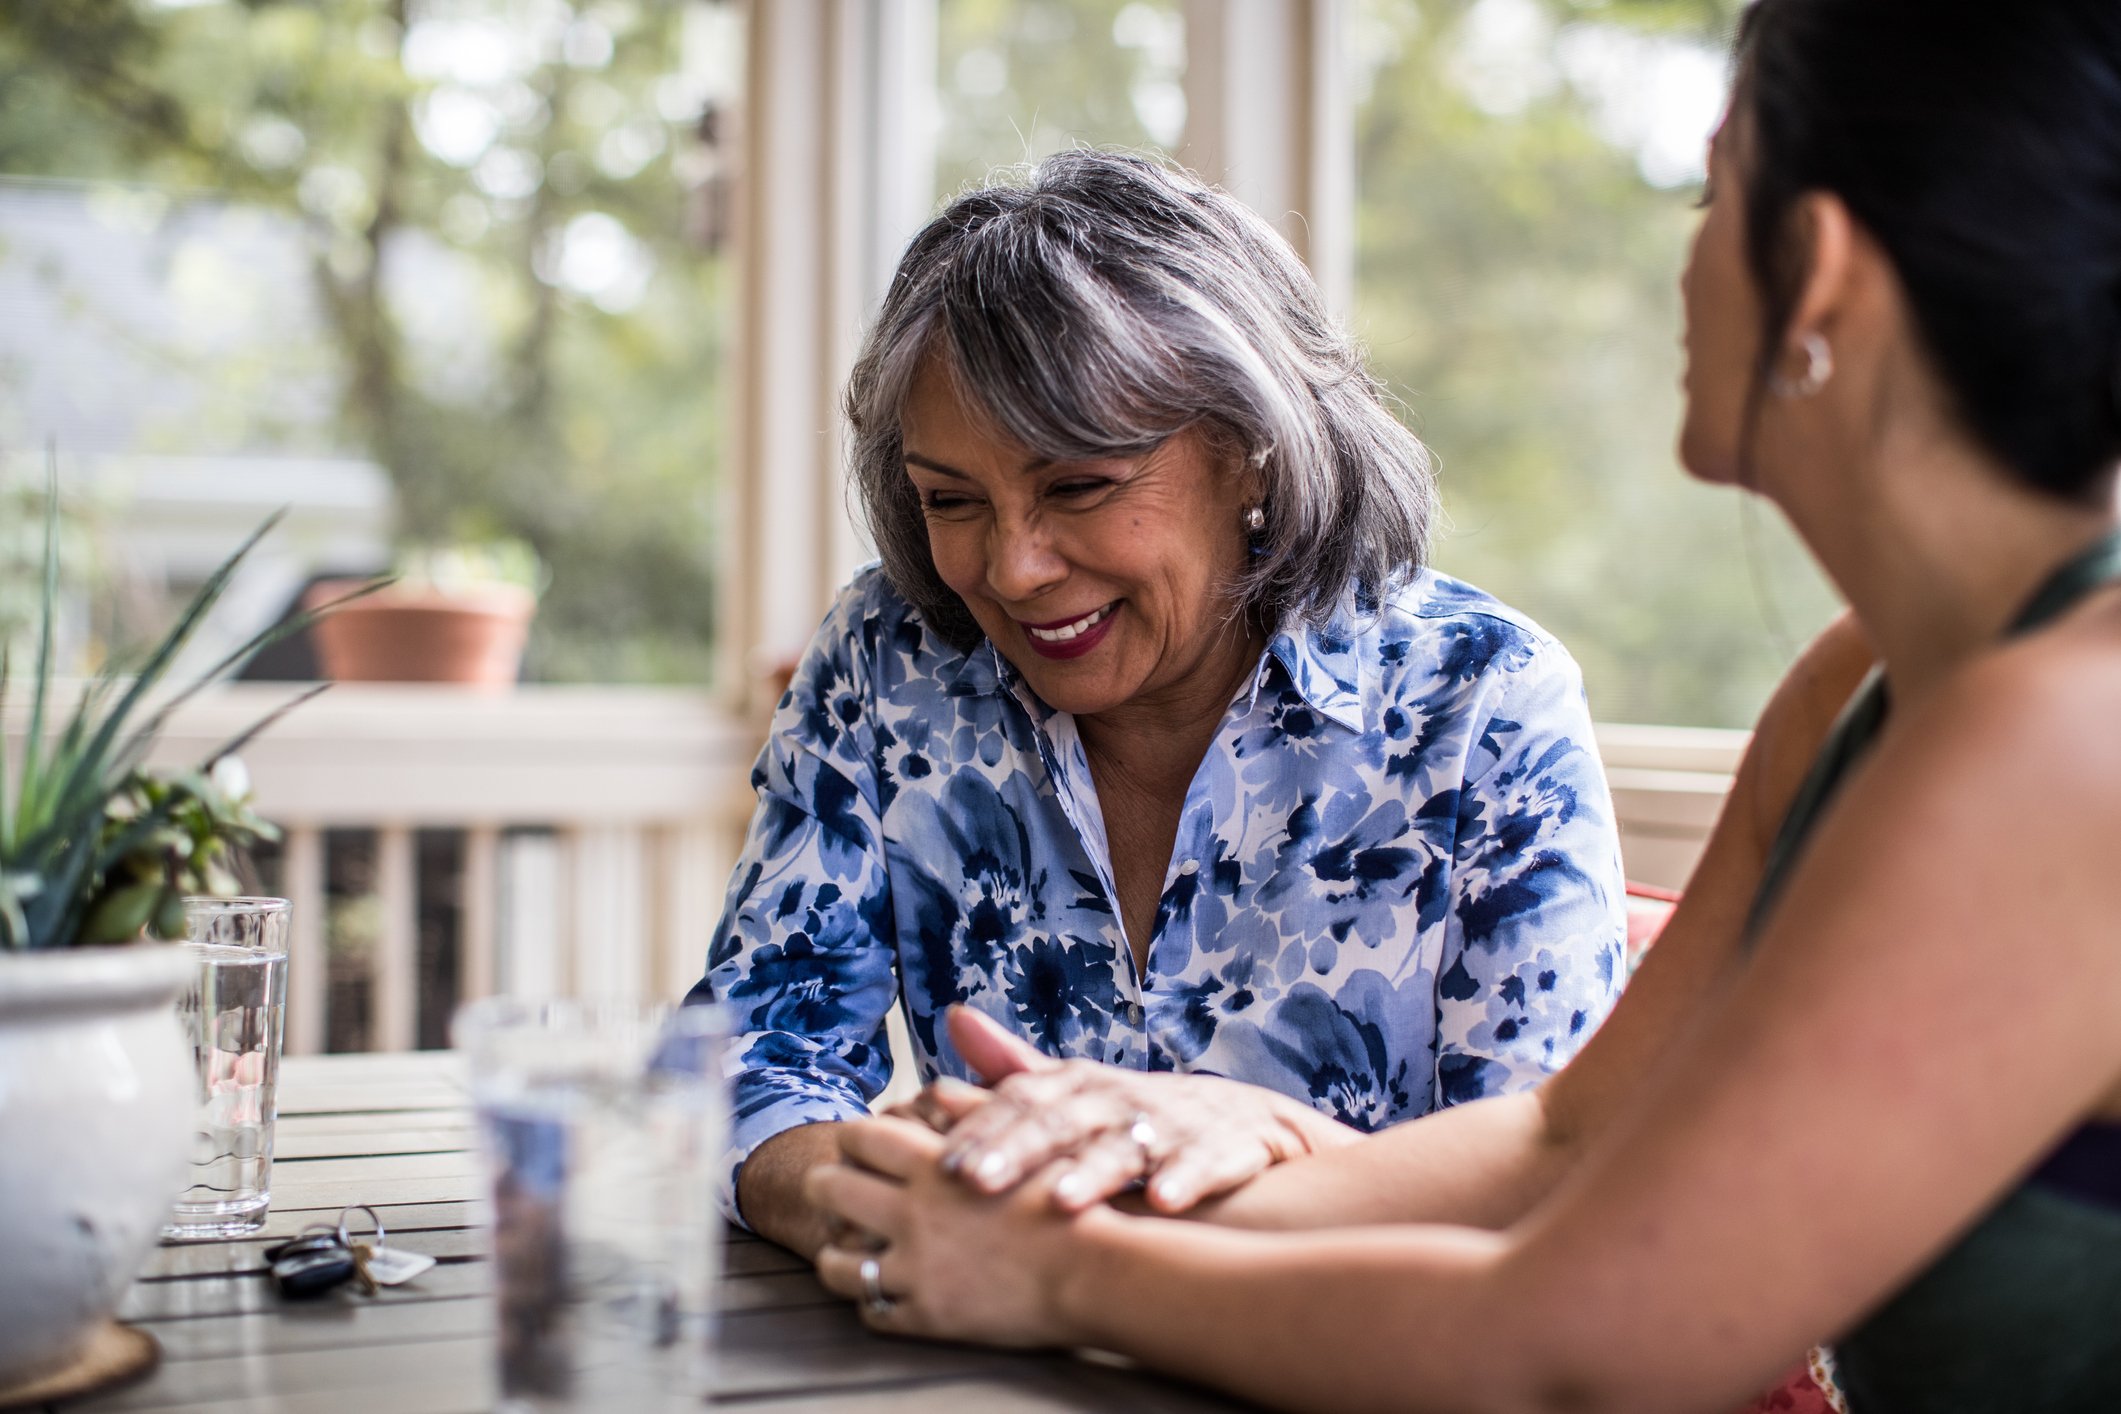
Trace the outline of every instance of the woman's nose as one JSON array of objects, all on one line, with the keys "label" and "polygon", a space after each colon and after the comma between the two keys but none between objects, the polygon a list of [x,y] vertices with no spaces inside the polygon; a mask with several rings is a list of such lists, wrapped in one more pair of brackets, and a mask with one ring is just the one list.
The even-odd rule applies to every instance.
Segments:
[{"label": "woman's nose", "polygon": [[1064,578],[1068,569],[1065,559],[1057,553],[1044,529],[1030,517],[996,517],[988,533],[986,573],[990,590],[1004,602],[1028,603]]}]

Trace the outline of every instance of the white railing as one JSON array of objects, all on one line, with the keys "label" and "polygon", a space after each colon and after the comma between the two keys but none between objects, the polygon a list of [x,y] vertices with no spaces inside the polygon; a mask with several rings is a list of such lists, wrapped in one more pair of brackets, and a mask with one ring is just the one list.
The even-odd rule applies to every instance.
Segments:
[{"label": "white railing", "polygon": [[[336,971],[366,978],[366,1045],[375,1050],[410,1050],[420,1041],[420,909],[438,887],[455,893],[453,994],[459,1001],[503,990],[529,995],[680,995],[697,979],[753,800],[747,780],[762,725],[736,719],[705,693],[622,687],[525,687],[494,696],[441,687],[341,685],[287,717],[243,750],[261,812],[286,832],[270,883],[294,902],[287,1047],[298,1054],[327,1048],[331,839],[353,830],[373,849],[371,951],[349,958],[342,938]],[[1616,801],[1630,878],[1675,888],[1684,882],[1719,808],[1747,736],[1743,732],[1603,724],[1597,730]],[[178,713],[153,759],[157,765],[190,765],[301,690],[297,684],[237,684],[207,694]],[[458,833],[454,878],[422,879],[417,844],[429,829]],[[15,701],[5,726],[15,747],[25,714]]]},{"label": "white railing", "polygon": [[1750,734],[1742,731],[1601,723],[1595,730],[1615,801],[1627,874],[1631,880],[1675,889],[1683,886],[1711,830]]},{"label": "white railing", "polygon": [[[422,890],[415,850],[419,830],[461,830],[456,993],[463,1000],[503,990],[535,995],[678,995],[697,979],[751,802],[747,781],[758,729],[732,718],[703,693],[651,689],[523,687],[497,696],[444,687],[341,685],[293,713],[244,749],[260,812],[285,831],[277,882],[294,904],[287,1045],[294,1053],[322,1050],[326,1033],[327,831],[373,831],[375,922],[369,970],[369,1044],[374,1050],[408,1050],[416,1044],[418,921]],[[298,690],[285,685],[241,684],[217,690],[177,715],[153,759],[167,765],[192,763]]]}]

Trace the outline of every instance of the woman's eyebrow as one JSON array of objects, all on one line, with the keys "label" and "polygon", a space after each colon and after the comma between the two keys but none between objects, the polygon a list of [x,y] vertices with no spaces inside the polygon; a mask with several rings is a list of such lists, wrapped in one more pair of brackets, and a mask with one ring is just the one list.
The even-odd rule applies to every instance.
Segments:
[{"label": "woman's eyebrow", "polygon": [[[970,476],[963,471],[912,452],[902,452],[905,463],[960,480],[972,480]],[[1034,457],[1025,463],[1021,469],[1023,474],[1032,474],[1048,468],[1055,464],[1052,458]]]},{"label": "woman's eyebrow", "polygon": [[912,452],[904,452],[903,459],[908,465],[917,466],[935,473],[961,480],[972,480],[965,472]]}]

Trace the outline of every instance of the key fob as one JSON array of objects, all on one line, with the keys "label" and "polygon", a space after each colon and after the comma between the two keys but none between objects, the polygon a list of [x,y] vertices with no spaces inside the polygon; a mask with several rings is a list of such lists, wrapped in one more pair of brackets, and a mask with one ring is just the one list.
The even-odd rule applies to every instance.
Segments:
[{"label": "key fob", "polygon": [[296,1239],[273,1250],[277,1254],[271,1262],[270,1273],[275,1287],[283,1297],[298,1299],[313,1297],[340,1285],[353,1277],[356,1267],[354,1255],[334,1238]]},{"label": "key fob", "polygon": [[265,1261],[270,1264],[299,1252],[344,1247],[338,1241],[334,1231],[329,1228],[316,1228],[305,1231],[296,1237],[264,1249],[262,1255]]}]

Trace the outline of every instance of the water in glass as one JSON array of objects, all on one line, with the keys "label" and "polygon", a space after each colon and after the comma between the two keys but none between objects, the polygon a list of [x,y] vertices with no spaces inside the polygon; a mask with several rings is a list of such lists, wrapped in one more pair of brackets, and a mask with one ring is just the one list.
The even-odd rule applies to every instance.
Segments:
[{"label": "water in glass", "polygon": [[703,1009],[583,1003],[489,1003],[468,1007],[457,1023],[458,1044],[471,1053],[474,1094],[492,1188],[501,1408],[507,1411],[696,1409],[709,1387],[723,1224],[711,1196],[726,1125],[718,1021]]},{"label": "water in glass", "polygon": [[192,940],[183,944],[199,962],[195,980],[179,1001],[180,1021],[193,1044],[198,1088],[188,1185],[175,1203],[162,1235],[178,1239],[239,1236],[262,1228],[269,1209],[278,1063],[281,1055],[286,991],[285,901],[278,900],[190,900]]}]

